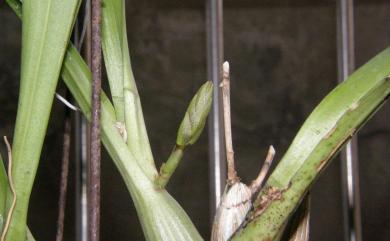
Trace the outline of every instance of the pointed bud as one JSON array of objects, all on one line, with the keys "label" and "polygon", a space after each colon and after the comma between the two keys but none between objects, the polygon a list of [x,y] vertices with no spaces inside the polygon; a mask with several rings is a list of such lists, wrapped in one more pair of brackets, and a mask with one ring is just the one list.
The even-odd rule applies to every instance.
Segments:
[{"label": "pointed bud", "polygon": [[189,106],[186,112],[183,120],[178,131],[176,143],[180,146],[184,146],[191,145],[196,142],[204,128],[207,117],[211,107],[213,91],[213,85],[211,81],[207,81],[206,83],[202,85],[191,101]]}]

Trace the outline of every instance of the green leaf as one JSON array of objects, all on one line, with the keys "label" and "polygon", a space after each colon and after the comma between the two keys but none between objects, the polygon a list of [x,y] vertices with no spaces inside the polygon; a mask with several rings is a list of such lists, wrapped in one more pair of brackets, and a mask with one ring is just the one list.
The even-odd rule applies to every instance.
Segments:
[{"label": "green leaf", "polygon": [[211,107],[213,90],[213,85],[211,81],[207,81],[206,83],[202,85],[191,101],[179,128],[176,141],[177,145],[181,146],[185,146],[194,144],[197,140],[202,132],[205,125],[206,120]]},{"label": "green leaf", "polygon": [[275,170],[271,175],[256,200],[253,211],[248,214],[248,224],[234,236],[232,240],[273,240],[297,206],[305,194],[319,175],[341,148],[365,123],[384,103],[390,92],[390,48],[387,48],[355,72],[344,82],[335,88],[314,110],[303,125],[286,153]]},{"label": "green leaf", "polygon": [[22,16],[22,6],[19,0],[6,0],[7,3],[12,9],[19,18],[23,17]]},{"label": "green leaf", "polygon": [[[45,135],[51,107],[66,48],[79,4],[79,0],[24,0],[22,9],[23,15],[21,76],[19,100],[13,144],[13,176],[17,197],[17,201],[8,233],[6,239],[8,241],[26,241],[26,222],[29,199],[39,160],[43,142]],[[10,198],[8,198],[7,208],[10,204]]]}]

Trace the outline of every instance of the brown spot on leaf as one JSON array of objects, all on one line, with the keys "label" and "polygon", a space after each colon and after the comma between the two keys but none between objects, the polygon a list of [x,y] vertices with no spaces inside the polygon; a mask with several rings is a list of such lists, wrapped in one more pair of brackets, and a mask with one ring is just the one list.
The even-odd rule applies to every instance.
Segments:
[{"label": "brown spot on leaf", "polygon": [[332,127],[324,137],[323,139],[327,139],[331,137],[334,132],[336,131],[337,127],[337,125],[336,125]]},{"label": "brown spot on leaf", "polygon": [[250,220],[252,220],[257,217],[261,215],[273,201],[278,200],[282,200],[283,196],[283,192],[284,192],[291,186],[291,182],[288,187],[284,189],[282,189],[275,187],[272,186],[267,188],[266,193],[263,195],[262,195],[259,203],[255,208],[250,218]]},{"label": "brown spot on leaf", "polygon": [[322,160],[318,165],[316,169],[317,172],[319,172],[325,167],[328,162],[336,153],[354,134],[356,131],[356,129],[351,129],[350,133],[334,147],[327,157]]}]

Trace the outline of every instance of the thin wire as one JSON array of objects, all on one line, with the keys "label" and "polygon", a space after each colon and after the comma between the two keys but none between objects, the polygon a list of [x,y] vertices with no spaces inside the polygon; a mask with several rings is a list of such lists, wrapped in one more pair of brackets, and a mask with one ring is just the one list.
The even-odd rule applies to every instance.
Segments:
[{"label": "thin wire", "polygon": [[[348,142],[345,148],[341,153],[342,192],[343,202],[344,229],[345,241],[362,241],[361,221],[360,198],[358,167],[358,153],[357,136],[354,136],[350,142]],[[341,82],[348,78],[355,68],[354,43],[354,9],[353,0],[340,0],[338,4],[338,57],[339,82]]]},{"label": "thin wire", "polygon": [[[88,135],[88,124],[86,119],[82,116],[81,112],[74,112],[75,137],[74,144],[75,154],[74,152],[75,160],[75,189],[76,193],[75,198],[76,203],[75,214],[76,236],[75,241],[88,241],[88,218],[87,195],[88,175],[87,177],[88,161],[88,152],[89,148]],[[91,67],[91,4],[90,0],[83,0],[83,6],[80,10],[81,27],[78,19],[75,25],[74,36],[74,42],[77,49],[81,52],[89,67]],[[80,35],[80,27],[82,28]]]}]

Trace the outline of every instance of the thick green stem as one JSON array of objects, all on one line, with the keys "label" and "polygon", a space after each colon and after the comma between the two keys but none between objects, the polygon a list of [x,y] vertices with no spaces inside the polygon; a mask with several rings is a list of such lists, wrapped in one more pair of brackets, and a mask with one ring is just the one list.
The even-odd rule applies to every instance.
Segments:
[{"label": "thick green stem", "polygon": [[102,45],[104,53],[109,85],[115,111],[117,121],[124,123],[124,94],[123,92],[125,67],[123,62],[117,60],[123,60],[123,53],[120,48],[123,46],[123,40],[122,35],[124,34],[121,27],[123,15],[123,11],[116,11],[116,9],[121,9],[124,2],[120,1],[108,2],[112,4],[106,4],[105,0],[102,21],[102,36],[103,38]]},{"label": "thick green stem", "polygon": [[244,229],[240,230],[232,239],[236,241],[251,240],[273,240],[280,231],[286,221],[295,210],[300,201],[316,179],[340,149],[365,123],[384,103],[390,93],[390,47],[379,54],[354,73],[344,82],[335,88],[315,109],[305,122],[298,133],[293,142],[275,170],[269,178],[256,200],[253,211],[247,215],[248,222]]},{"label": "thick green stem", "polygon": [[140,98],[138,93],[131,65],[127,39],[125,11],[125,0],[103,0],[104,7],[103,9],[102,30],[103,36],[102,41],[105,64],[110,85],[111,94],[113,98],[117,121],[125,125],[126,132],[128,133],[126,142],[140,166],[145,173],[151,180],[158,174],[154,162],[143,116]]},{"label": "thick green stem", "polygon": [[164,188],[169,181],[172,175],[176,169],[178,165],[182,159],[184,151],[184,148],[176,145],[170,155],[167,161],[168,162],[163,163],[160,169],[159,175],[156,179],[155,182],[157,187],[160,188]]},{"label": "thick green stem", "polygon": [[[133,155],[122,138],[116,127],[115,111],[105,94],[103,92],[102,97],[102,111],[101,115],[102,139],[104,145],[112,158],[123,178],[132,197],[147,240],[152,241],[165,240],[163,241],[199,240],[203,240],[187,215],[177,202],[163,189],[157,190],[152,182],[141,168]],[[91,90],[90,83],[91,75],[87,67],[75,48],[70,45],[63,66],[62,77],[75,98],[86,117],[90,118],[90,97]]]}]

